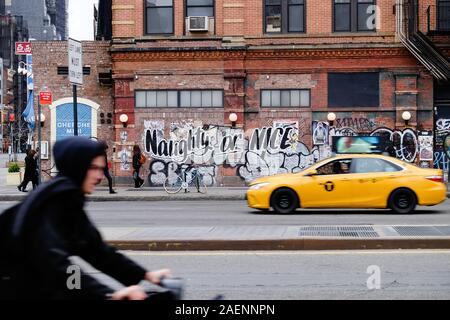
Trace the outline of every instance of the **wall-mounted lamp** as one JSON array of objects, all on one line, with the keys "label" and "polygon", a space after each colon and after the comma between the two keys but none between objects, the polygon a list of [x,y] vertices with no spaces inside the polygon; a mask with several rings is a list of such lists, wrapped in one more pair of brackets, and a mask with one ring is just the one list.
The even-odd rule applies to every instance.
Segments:
[{"label": "wall-mounted lamp", "polygon": [[40,123],[41,127],[43,127],[46,120],[46,118],[44,114],[42,112],[40,115]]},{"label": "wall-mounted lamp", "polygon": [[332,112],[331,112],[327,114],[327,119],[331,127],[332,125],[333,127],[334,122],[336,119],[336,114]]},{"label": "wall-mounted lamp", "polygon": [[128,117],[126,114],[121,114],[119,118],[119,119],[125,129],[127,127]]},{"label": "wall-mounted lamp", "polygon": [[406,127],[407,126],[409,121],[410,120],[412,116],[410,112],[408,111],[404,111],[402,114],[402,118],[405,122]]},{"label": "wall-mounted lamp", "polygon": [[229,116],[229,120],[231,123],[232,127],[235,127],[236,125],[236,124],[238,117],[236,113],[231,113]]}]

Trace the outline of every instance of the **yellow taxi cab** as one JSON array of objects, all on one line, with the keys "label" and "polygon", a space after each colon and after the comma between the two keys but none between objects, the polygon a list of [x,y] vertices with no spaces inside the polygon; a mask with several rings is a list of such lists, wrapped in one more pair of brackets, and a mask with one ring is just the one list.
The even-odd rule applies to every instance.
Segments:
[{"label": "yellow taxi cab", "polygon": [[436,205],[446,200],[447,187],[444,183],[442,170],[420,168],[411,164],[392,157],[372,154],[346,154],[333,157],[317,163],[301,172],[277,175],[265,177],[252,181],[247,192],[247,199],[249,207],[262,210],[268,210],[272,207],[276,213],[290,213],[299,208],[378,208],[382,209],[389,208],[398,213],[405,214],[413,212],[416,205],[427,206]]}]

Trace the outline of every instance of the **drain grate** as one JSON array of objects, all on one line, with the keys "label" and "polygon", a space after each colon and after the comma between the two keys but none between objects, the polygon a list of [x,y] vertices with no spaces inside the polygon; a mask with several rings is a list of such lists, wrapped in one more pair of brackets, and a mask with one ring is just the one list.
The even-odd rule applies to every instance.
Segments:
[{"label": "drain grate", "polygon": [[367,238],[375,238],[379,237],[378,233],[372,227],[362,226],[307,226],[299,228],[299,236],[304,237],[344,237]]},{"label": "drain grate", "polygon": [[444,227],[424,226],[398,226],[393,228],[397,231],[398,234],[402,236],[449,236],[450,234],[450,227]]}]

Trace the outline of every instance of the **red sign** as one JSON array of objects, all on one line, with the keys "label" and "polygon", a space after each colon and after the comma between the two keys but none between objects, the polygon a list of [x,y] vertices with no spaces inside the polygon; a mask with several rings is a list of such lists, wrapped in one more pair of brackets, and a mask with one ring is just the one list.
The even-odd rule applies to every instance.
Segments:
[{"label": "red sign", "polygon": [[23,55],[32,54],[32,46],[31,42],[16,42],[15,45],[15,54],[18,55]]},{"label": "red sign", "polygon": [[39,93],[40,99],[40,104],[43,105],[51,105],[52,103],[52,94],[53,93],[46,91]]}]

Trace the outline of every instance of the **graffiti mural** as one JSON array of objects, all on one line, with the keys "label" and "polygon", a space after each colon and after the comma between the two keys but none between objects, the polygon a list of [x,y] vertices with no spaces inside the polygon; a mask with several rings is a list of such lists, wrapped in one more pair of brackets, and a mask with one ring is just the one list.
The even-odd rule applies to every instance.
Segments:
[{"label": "graffiti mural", "polygon": [[280,120],[274,122],[272,127],[266,127],[249,130],[244,137],[244,130],[218,126],[204,126],[198,123],[186,121],[171,124],[167,136],[164,132],[164,123],[159,121],[144,121],[145,130],[143,139],[144,150],[153,160],[150,165],[149,181],[150,185],[162,185],[165,179],[173,177],[173,180],[185,170],[188,175],[192,166],[198,165],[207,185],[217,185],[218,170],[219,166],[227,166],[236,168],[238,174],[242,179],[249,181],[259,177],[280,173],[295,172],[300,171],[321,159],[330,156],[331,152],[328,145],[317,146],[310,150],[302,141],[305,135],[311,136],[310,127],[308,127],[309,134],[299,132],[297,121],[291,121]]},{"label": "graffiti mural", "polygon": [[[318,129],[320,121],[306,122],[302,118],[298,121],[286,120],[275,120],[271,125],[246,130],[216,125],[204,125],[198,121],[185,121],[169,123],[166,128],[164,121],[144,121],[143,150],[152,158],[149,169],[149,184],[153,186],[162,185],[167,178],[174,179],[184,171],[189,176],[191,169],[195,166],[200,166],[199,170],[204,177],[206,184],[210,186],[220,184],[221,180],[219,170],[221,166],[235,168],[237,175],[246,182],[262,177],[282,173],[294,173],[305,169],[318,161],[331,156],[331,145],[330,136],[356,136],[360,134],[357,129],[350,127],[335,127],[324,127],[324,132],[314,134],[314,129]],[[390,154],[402,160],[412,163],[418,159],[420,150],[423,158],[427,158],[430,150],[429,141],[421,140],[422,145],[420,149],[419,140],[416,132],[412,129],[394,130],[384,127],[377,127],[365,135],[383,136],[390,142],[389,147]],[[367,126],[372,126],[373,123],[364,122]]]}]

